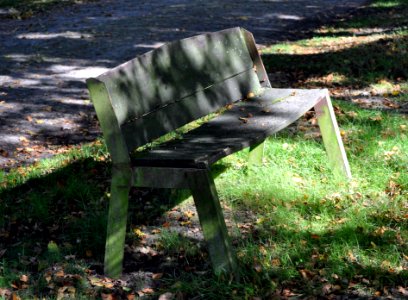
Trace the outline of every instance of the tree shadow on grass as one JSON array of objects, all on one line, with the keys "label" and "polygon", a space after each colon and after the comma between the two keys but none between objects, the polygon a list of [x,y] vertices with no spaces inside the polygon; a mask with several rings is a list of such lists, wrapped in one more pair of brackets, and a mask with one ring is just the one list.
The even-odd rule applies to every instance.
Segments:
[{"label": "tree shadow on grass", "polygon": [[[12,188],[4,188],[0,193],[0,249],[6,250],[1,255],[4,263],[18,270],[29,270],[35,272],[51,266],[55,259],[55,255],[49,252],[50,243],[56,245],[58,256],[58,261],[64,261],[64,256],[74,255],[78,259],[83,259],[95,267],[98,272],[103,273],[102,264],[105,245],[107,216],[111,173],[111,162],[102,162],[89,158],[77,161],[51,173],[33,178]],[[178,191],[167,189],[132,188],[129,197],[129,216],[127,245],[137,245],[141,243],[133,233],[132,228],[151,225],[161,227],[163,214],[182,202],[189,196],[189,192],[184,190]],[[127,262],[129,270],[134,270],[139,267],[158,269],[150,257],[146,255],[134,265],[130,256]],[[223,171],[222,165],[214,170],[214,176]],[[159,256],[155,258],[165,261],[165,257]]]},{"label": "tree shadow on grass", "polygon": [[262,57],[267,70],[271,72],[279,72],[285,74],[289,81],[295,84],[300,81],[303,85],[305,81],[316,86],[327,87],[334,86],[331,82],[314,80],[318,78],[326,77],[330,74],[336,74],[345,78],[336,86],[343,85],[358,87],[366,87],[371,84],[383,79],[400,80],[406,80],[408,77],[408,60],[404,49],[408,44],[408,35],[398,37],[385,39],[354,47],[331,52],[327,52],[315,54],[264,54]]},{"label": "tree shadow on grass", "polygon": [[[22,261],[31,258],[39,258],[46,255],[48,243],[52,241],[57,244],[61,252],[67,254],[74,253],[84,257],[87,250],[96,254],[100,253],[103,241],[101,232],[105,232],[105,224],[106,200],[104,196],[107,184],[106,163],[97,162],[91,159],[76,162],[47,175],[31,179],[21,185],[8,189],[3,189],[0,194],[2,213],[0,218],[1,230],[1,247],[6,249],[5,258],[12,260],[21,266]],[[34,268],[39,266],[34,263]]]}]

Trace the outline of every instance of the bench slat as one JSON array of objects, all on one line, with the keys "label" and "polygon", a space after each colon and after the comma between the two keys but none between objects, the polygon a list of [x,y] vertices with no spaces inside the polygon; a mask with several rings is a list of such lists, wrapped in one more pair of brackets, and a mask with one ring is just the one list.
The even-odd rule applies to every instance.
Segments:
[{"label": "bench slat", "polygon": [[133,161],[134,166],[141,166],[206,168],[220,159],[230,154],[260,142],[270,135],[279,131],[298,119],[309,110],[325,96],[324,90],[304,90],[267,88],[260,96],[241,102],[226,112],[187,134],[181,139],[168,142],[161,145],[144,153],[140,153]]},{"label": "bench slat", "polygon": [[109,93],[116,116],[120,126],[130,120],[138,118],[152,111],[189,96],[195,93],[252,68],[254,64],[248,51],[242,31],[238,27],[210,34],[196,36],[167,44],[159,48],[140,56],[105,73],[98,77],[100,81],[104,82]]},{"label": "bench slat", "polygon": [[250,70],[216,84],[209,88],[198,92],[177,102],[172,103],[161,109],[153,112],[133,121],[122,125],[121,130],[125,138],[129,150],[145,144],[190,122],[214,112],[228,104],[242,99],[246,95],[251,92],[255,93],[260,90],[260,85],[256,73]]}]

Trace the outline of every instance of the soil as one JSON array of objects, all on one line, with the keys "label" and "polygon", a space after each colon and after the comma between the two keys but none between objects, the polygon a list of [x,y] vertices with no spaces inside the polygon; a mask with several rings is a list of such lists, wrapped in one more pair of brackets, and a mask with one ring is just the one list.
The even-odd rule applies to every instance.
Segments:
[{"label": "soil", "polygon": [[333,1],[315,0],[279,1],[239,0],[209,1],[187,0],[139,0],[101,0],[93,2],[80,3],[65,7],[56,7],[45,13],[38,14],[26,19],[8,18],[7,14],[0,14],[1,29],[0,34],[0,167],[6,170],[17,165],[30,163],[81,142],[94,140],[100,133],[95,115],[84,82],[86,78],[98,75],[110,68],[169,41],[236,26],[244,27],[253,33],[259,45],[303,37],[318,25],[339,17],[365,4],[366,0]]}]

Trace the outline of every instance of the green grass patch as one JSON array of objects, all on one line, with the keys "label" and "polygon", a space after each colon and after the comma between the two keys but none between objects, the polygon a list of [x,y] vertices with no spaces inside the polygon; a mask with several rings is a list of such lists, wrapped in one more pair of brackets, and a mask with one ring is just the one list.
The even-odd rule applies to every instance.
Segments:
[{"label": "green grass patch", "polygon": [[397,34],[378,35],[376,39],[372,36],[365,38],[340,37],[311,39],[306,42],[290,42],[273,46],[262,50],[265,66],[277,73],[285,74],[291,83],[300,85],[323,86],[351,86],[363,88],[382,81],[386,79],[393,82],[397,82],[407,78],[408,62],[407,56],[408,42],[407,30]]},{"label": "green grass patch", "polygon": [[405,6],[407,5],[406,1],[402,0],[394,0],[388,1],[380,0],[372,1],[372,2],[369,7],[382,8],[389,8],[394,7]]}]

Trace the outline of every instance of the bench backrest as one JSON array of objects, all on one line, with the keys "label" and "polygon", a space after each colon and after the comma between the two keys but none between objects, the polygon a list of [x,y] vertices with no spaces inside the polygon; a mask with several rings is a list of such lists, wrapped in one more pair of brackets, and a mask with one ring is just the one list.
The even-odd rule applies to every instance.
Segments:
[{"label": "bench backrest", "polygon": [[95,78],[87,79],[88,88],[110,152],[114,163],[125,162],[130,151],[149,142],[192,121],[216,111],[228,104],[245,98],[248,93],[257,91],[262,86],[270,85],[250,32],[237,27],[209,34],[205,34],[170,43],[133,59]]}]

